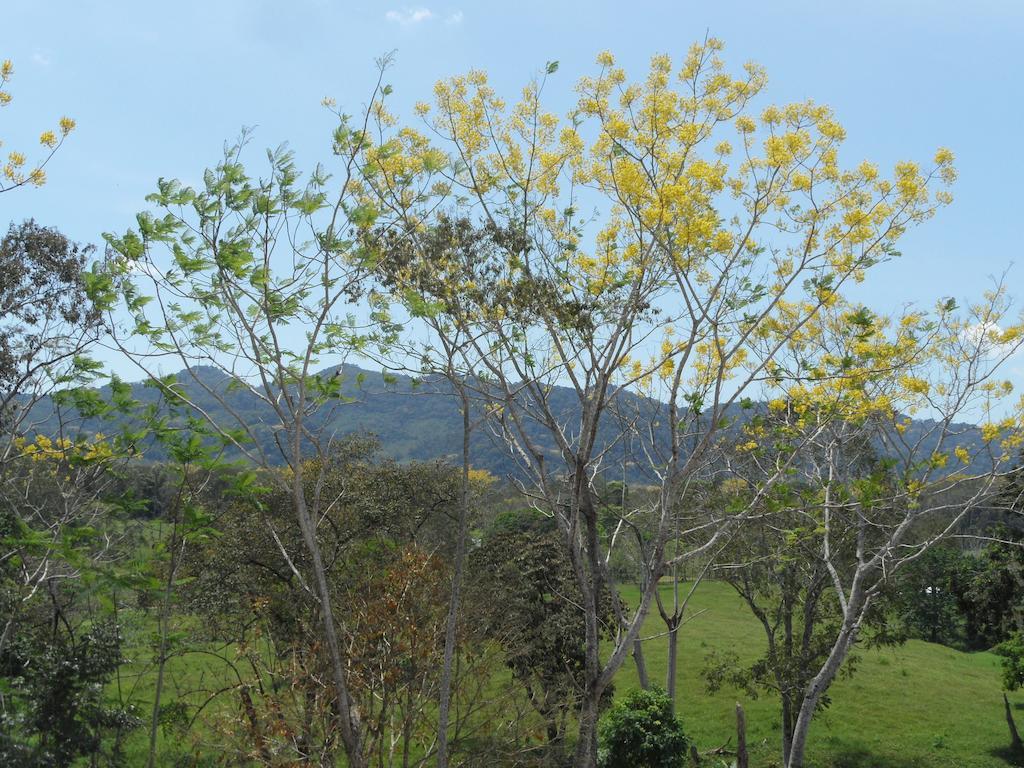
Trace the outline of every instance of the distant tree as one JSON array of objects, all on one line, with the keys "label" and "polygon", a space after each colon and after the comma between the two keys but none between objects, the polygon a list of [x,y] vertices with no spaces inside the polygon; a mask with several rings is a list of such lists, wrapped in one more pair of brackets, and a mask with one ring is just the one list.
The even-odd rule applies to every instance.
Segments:
[{"label": "distant tree", "polygon": [[[105,688],[123,662],[120,636],[116,626],[109,622],[79,623],[71,613],[59,614],[55,623],[43,610],[42,623],[23,622],[22,630],[0,656],[0,680],[4,684],[0,711],[0,763],[27,768],[63,768],[78,764],[85,757],[95,766],[105,756],[107,766],[126,765],[124,754],[117,751],[117,741],[113,751],[104,755],[104,738],[117,729],[128,730],[139,723],[133,712],[106,701]],[[57,588],[51,598],[67,607],[63,588]]]},{"label": "distant tree", "polygon": [[[986,649],[1007,640],[1016,632],[1024,631],[1024,536],[1020,517],[1024,510],[1024,473],[1019,471],[1008,476],[999,491],[996,508],[1003,512],[999,523],[984,532],[989,540],[972,567],[970,574],[959,583],[958,596],[961,610],[965,618],[965,629],[968,646],[973,649]],[[1024,453],[1017,458],[1018,469],[1024,465]]]},{"label": "distant tree", "polygon": [[907,566],[895,579],[892,594],[883,598],[899,615],[911,635],[935,643],[955,645],[963,642],[964,630],[963,614],[965,585],[969,584],[974,571],[975,558],[949,546],[938,546],[928,550],[919,558]]},{"label": "distant tree", "polygon": [[116,467],[137,453],[119,437],[54,437],[40,434],[31,439],[20,437],[11,438],[12,451],[0,469],[0,579],[0,658],[25,626],[21,622],[38,613],[40,602],[56,624],[64,611],[53,598],[53,591],[59,587],[68,595],[76,594],[71,585],[88,577],[91,581],[116,558],[116,544],[123,538],[115,506],[106,499]]},{"label": "distant tree", "polygon": [[[398,345],[392,351],[412,360],[414,374],[445,382],[458,403],[462,424],[461,456],[462,470],[459,523],[455,539],[451,595],[447,619],[438,722],[438,768],[448,768],[448,723],[450,715],[450,691],[456,640],[455,634],[462,595],[471,510],[471,436],[482,420],[474,394],[472,375],[480,366],[472,361],[479,352],[459,319],[460,298],[451,292],[444,265],[457,261],[475,261],[480,258],[479,251],[487,247],[489,237],[468,220],[443,217],[424,236],[420,244],[425,253],[409,247],[411,242],[387,228],[363,231],[362,235],[371,250],[387,253],[376,272],[383,290],[401,302],[407,312],[422,323],[425,338]],[[424,301],[424,295],[432,297],[434,302]]]},{"label": "distant tree", "polygon": [[[335,500],[320,518],[325,573],[332,600],[338,605],[339,638],[346,649],[352,694],[362,714],[365,753],[374,765],[422,766],[436,757],[436,730],[433,718],[442,678],[451,570],[456,548],[452,539],[459,522],[461,474],[456,468],[435,462],[403,465],[377,457],[372,439],[354,437],[339,442],[326,470],[307,467],[307,490]],[[332,765],[333,706],[325,683],[319,608],[305,598],[312,579],[311,557],[300,548],[301,532],[292,515],[289,495],[275,488],[255,503],[244,498],[233,503],[215,523],[221,535],[193,545],[184,562],[184,572],[195,579],[184,589],[190,608],[203,616],[208,639],[229,640],[244,649],[245,667],[223,694],[239,697],[241,715],[215,729],[230,736],[218,748],[246,755],[255,744],[260,764],[272,764],[272,755]],[[487,644],[473,643],[480,635],[467,625],[473,617],[460,610],[452,688],[456,708],[452,723],[452,749],[459,752],[478,721],[483,689],[494,660]]]},{"label": "distant tree", "polygon": [[1004,691],[1015,691],[1024,686],[1024,632],[1018,631],[995,647],[995,652],[1002,657],[1003,695],[1005,716],[1009,730],[1011,742],[1010,747],[1011,753],[1018,761],[1024,757],[1024,745],[1019,734],[1008,698]]},{"label": "distant tree", "polygon": [[1005,642],[1016,632],[1024,630],[1024,542],[1021,531],[1019,488],[1022,476],[1015,472],[1008,475],[995,496],[995,504],[990,508],[982,508],[980,518],[963,527],[962,537],[983,545],[980,549],[965,551],[947,544],[929,549],[895,576],[884,598],[888,606],[898,612],[913,635],[934,642],[965,645],[969,650],[986,650]]},{"label": "distant tree", "polygon": [[149,555],[134,558],[126,574],[123,569],[113,569],[125,586],[130,586],[140,606],[154,608],[150,614],[152,662],[155,674],[150,712],[147,768],[155,768],[158,758],[158,730],[172,712],[180,711],[183,702],[165,702],[164,693],[169,661],[190,651],[186,633],[177,631],[177,607],[180,600],[180,576],[187,551],[218,531],[212,526],[215,516],[212,510],[240,495],[245,496],[254,482],[253,473],[224,460],[225,449],[230,446],[204,420],[189,412],[187,406],[177,401],[163,403],[161,398],[156,405],[134,409],[133,416],[146,424],[147,432],[169,457],[164,468],[174,488],[161,515],[139,534],[134,544]]},{"label": "distant tree", "polygon": [[[128,551],[128,527],[120,500],[112,497],[120,469],[137,455],[137,431],[115,427],[111,436],[78,434],[77,419],[57,421],[64,430],[51,438],[46,434],[6,436],[11,448],[0,467],[0,711],[1,753],[14,765],[71,765],[78,757],[88,757],[92,765],[121,765],[124,738],[139,724],[133,703],[122,699],[108,700],[106,687],[122,663],[122,629],[116,609],[116,590],[126,584],[120,579],[132,566],[121,567]],[[95,395],[72,390],[53,394],[55,399],[73,401],[85,409]],[[118,404],[89,404],[89,413],[97,417],[125,414]],[[109,395],[116,401],[124,392],[118,384]]]},{"label": "distant tree", "polygon": [[[552,521],[524,512],[505,517],[499,528],[486,537],[470,557],[470,601],[477,607],[473,613],[481,615],[484,635],[501,646],[506,663],[544,724],[549,757],[554,765],[561,764],[570,718],[579,706],[583,694],[585,659],[581,640],[584,620],[578,591],[570,564],[565,557]],[[607,634],[614,622],[611,600],[605,597],[601,621]]]},{"label": "distant tree", "polygon": [[[74,243],[56,229],[29,220],[9,227],[0,245],[0,602],[0,763],[27,766],[69,766],[87,758],[91,764],[123,765],[122,737],[139,723],[129,708],[106,700],[105,688],[122,662],[120,627],[88,591],[101,582],[121,535],[115,509],[104,498],[114,476],[113,467],[135,453],[130,434],[81,436],[81,419],[117,411],[117,404],[102,404],[79,388],[92,381],[96,365],[89,358],[90,347],[103,333],[102,313],[87,294],[91,275],[86,269],[94,248]],[[39,138],[43,154],[31,163],[21,151],[10,151],[0,174],[0,193],[46,183],[45,167],[75,126],[66,116],[55,130],[44,131]],[[7,87],[14,70],[10,61],[0,62],[0,108],[12,101]],[[111,393],[115,398],[124,392],[116,385]]]},{"label": "distant tree", "polygon": [[1024,554],[1018,534],[1004,527],[989,534],[997,539],[991,542],[966,564],[969,566],[953,584],[956,594],[958,611],[963,615],[965,641],[968,648],[975,650],[989,649],[1009,638],[1015,632],[1024,629]]},{"label": "distant tree", "polygon": [[92,371],[85,352],[104,331],[101,312],[88,295],[88,265],[95,249],[73,243],[56,229],[41,226],[31,220],[18,225],[12,224],[0,244],[0,422],[4,437],[0,449],[0,463],[12,455],[11,440],[22,432],[23,423],[37,403],[57,389],[70,387]]}]

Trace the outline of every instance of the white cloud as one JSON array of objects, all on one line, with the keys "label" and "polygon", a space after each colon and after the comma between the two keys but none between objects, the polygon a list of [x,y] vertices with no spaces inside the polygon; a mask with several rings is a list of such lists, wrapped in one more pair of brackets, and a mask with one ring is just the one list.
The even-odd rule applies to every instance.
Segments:
[{"label": "white cloud", "polygon": [[458,25],[462,23],[464,16],[463,12],[460,10],[456,10],[448,15],[445,20],[445,25],[451,26]]},{"label": "white cloud", "polygon": [[400,10],[390,10],[385,14],[385,18],[389,21],[397,23],[402,26],[410,26],[415,25],[433,18],[434,14],[427,8],[423,7],[415,8],[404,8]]},{"label": "white cloud", "polygon": [[50,58],[41,51],[37,50],[32,54],[32,61],[37,65],[41,67],[49,67],[51,63]]},{"label": "white cloud", "polygon": [[999,338],[1003,333],[1002,327],[993,322],[979,322],[967,326],[962,333],[971,345],[981,347],[995,354],[1004,354],[1013,350],[1016,345],[1000,342]]}]

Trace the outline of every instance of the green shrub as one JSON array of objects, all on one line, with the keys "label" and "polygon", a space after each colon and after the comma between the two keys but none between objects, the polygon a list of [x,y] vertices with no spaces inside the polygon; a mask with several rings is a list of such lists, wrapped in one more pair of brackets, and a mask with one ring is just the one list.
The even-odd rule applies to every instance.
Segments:
[{"label": "green shrub", "polygon": [[663,691],[655,689],[650,691],[638,690],[632,691],[622,700],[616,703],[602,720],[600,726],[599,768],[678,768],[684,764],[689,743],[681,724],[672,713],[671,701]]}]

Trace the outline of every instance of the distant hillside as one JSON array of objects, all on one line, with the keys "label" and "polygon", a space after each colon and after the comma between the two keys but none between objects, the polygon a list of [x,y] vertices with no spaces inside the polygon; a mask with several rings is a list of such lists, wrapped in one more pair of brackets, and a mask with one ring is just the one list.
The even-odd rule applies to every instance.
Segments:
[{"label": "distant hillside", "polygon": [[[332,406],[312,420],[313,426],[340,437],[350,434],[371,433],[377,437],[383,453],[400,461],[447,459],[453,462],[461,461],[462,439],[462,416],[450,386],[443,378],[428,378],[415,383],[410,376],[388,374],[387,382],[382,374],[346,364],[342,367],[341,392],[351,401]],[[190,399],[205,412],[227,425],[234,426],[234,419],[206,388],[218,392],[232,412],[244,419],[269,456],[279,456],[274,443],[275,415],[270,407],[245,389],[230,386],[231,379],[214,367],[195,367],[192,373],[181,371],[176,377]],[[501,476],[514,475],[517,469],[507,450],[494,439],[486,425],[480,424],[471,438],[473,465]],[[30,419],[38,433],[54,433],[57,429],[57,418],[49,402],[43,401],[36,405]],[[575,413],[575,392],[566,388],[556,388],[551,397],[554,407],[569,422]],[[153,403],[159,395],[154,388],[140,382],[131,384],[133,398],[143,403]],[[85,434],[111,431],[111,425],[98,420],[86,420],[76,426]],[[553,443],[538,425],[532,436],[553,459],[558,459]],[[609,454],[609,461],[619,467],[616,476],[621,473],[622,453],[621,448]],[[606,445],[614,440],[614,424],[608,423],[601,437]],[[638,406],[649,409],[661,405],[637,400]],[[162,458],[158,452],[148,451],[147,458],[157,460]],[[101,397],[109,397],[109,386],[99,389]],[[328,369],[320,375],[332,376],[336,369]]]},{"label": "distant hillside", "polygon": [[[462,418],[449,384],[439,377],[415,383],[409,376],[389,375],[387,380],[379,373],[348,365],[341,367],[342,393],[353,401],[337,405],[317,415],[312,424],[339,437],[355,433],[373,433],[378,439],[383,453],[399,461],[447,459],[453,462],[460,461],[462,440]],[[183,371],[176,376],[189,396],[205,412],[229,425],[233,422],[221,404],[199,382],[219,392],[232,412],[244,419],[270,456],[279,456],[274,445],[274,415],[270,407],[244,389],[230,386],[231,379],[215,368],[196,367],[193,374]],[[504,447],[495,440],[484,424],[476,429],[471,441],[473,465],[499,476],[515,475],[517,468]],[[617,434],[614,419],[607,419],[599,435],[599,445],[611,446],[604,462],[610,479],[621,477],[625,446],[614,443]],[[569,388],[554,387],[550,400],[563,422],[571,425],[578,416],[575,393]],[[31,417],[37,432],[54,433],[58,424],[51,405],[45,401],[37,404]],[[628,408],[653,419],[665,407],[663,403],[629,394],[623,401]],[[957,424],[958,442],[971,449],[981,444],[980,429],[970,424]],[[537,424],[530,437],[557,463],[557,452],[550,436]],[[131,384],[133,397],[144,403],[153,403],[158,396],[156,390],[140,382]],[[904,437],[912,443],[935,423],[922,420],[912,423]],[[97,420],[85,420],[80,428],[83,433],[110,432],[110,425]],[[729,414],[738,417],[736,423],[765,408],[759,403],[747,412],[737,406]],[[634,482],[649,480],[629,461],[629,479]],[[146,457],[157,460],[163,457],[151,450]],[[109,396],[109,388],[102,388],[100,396]],[[323,373],[330,376],[337,369],[329,369]],[[655,433],[655,444],[663,441]],[[639,453],[639,445],[628,449]]]}]

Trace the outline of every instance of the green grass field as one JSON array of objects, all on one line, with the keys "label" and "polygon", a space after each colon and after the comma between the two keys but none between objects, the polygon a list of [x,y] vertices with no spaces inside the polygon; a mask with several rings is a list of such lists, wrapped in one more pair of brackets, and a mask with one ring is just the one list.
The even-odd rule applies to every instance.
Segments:
[{"label": "green grass field", "polygon": [[[919,641],[893,648],[856,650],[860,659],[854,676],[837,681],[832,690],[833,706],[818,714],[811,729],[809,756],[810,768],[985,768],[1011,765],[1001,755],[1009,740],[1001,698],[999,658],[991,653],[966,653]],[[691,603],[692,618],[681,630],[678,691],[681,697],[678,711],[686,730],[702,752],[735,742],[735,701],[740,700],[746,710],[751,764],[760,768],[780,765],[778,703],[771,697],[748,698],[744,693],[728,689],[709,697],[700,676],[706,654],[712,649],[733,650],[743,659],[754,660],[764,648],[762,630],[730,587],[724,583],[708,582],[699,587]],[[215,659],[200,653],[171,660],[167,694],[199,687],[223,673]],[[663,686],[666,668],[666,638],[658,637],[645,642],[645,654],[651,681]],[[187,744],[188,738],[161,733],[161,753],[169,760]],[[618,695],[638,685],[631,657],[616,679]],[[138,729],[128,741],[129,760],[145,759],[145,729]],[[644,636],[660,635],[665,629],[656,613],[646,622]],[[1011,697],[1024,727],[1024,694]],[[152,669],[141,671],[143,689],[151,684]],[[626,588],[624,598],[635,601],[638,590]],[[717,768],[722,764],[709,759],[705,764]],[[144,702],[148,694],[143,690],[137,701]]]},{"label": "green grass field", "polygon": [[[917,640],[899,647],[855,650],[861,659],[852,677],[838,680],[832,690],[833,706],[816,716],[810,735],[809,763],[816,768],[978,768],[1010,765],[1000,756],[1009,739],[1001,698],[1000,659],[992,653],[965,653]],[[686,729],[702,751],[735,741],[735,701],[740,700],[746,711],[752,765],[768,767],[781,764],[777,701],[763,696],[753,701],[734,689],[707,696],[700,675],[706,653],[713,648],[734,650],[741,658],[754,660],[764,648],[763,631],[732,589],[722,582],[702,583],[691,601],[692,620],[681,629],[678,689],[681,695],[679,713]],[[656,638],[645,643],[645,656],[651,681],[664,685],[666,669],[666,638]],[[620,674],[617,690],[621,692],[638,684],[631,658]],[[664,631],[664,625],[655,613],[645,624],[645,637]],[[1024,695],[1011,698],[1024,722]],[[623,596],[636,599],[636,589]]]}]

